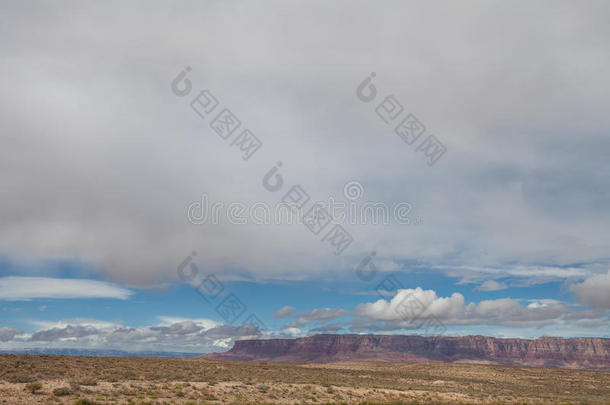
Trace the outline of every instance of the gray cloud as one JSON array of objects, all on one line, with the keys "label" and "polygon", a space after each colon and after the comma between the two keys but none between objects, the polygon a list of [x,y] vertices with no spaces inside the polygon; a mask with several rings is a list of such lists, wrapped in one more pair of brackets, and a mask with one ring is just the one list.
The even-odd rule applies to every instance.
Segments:
[{"label": "gray cloud", "polygon": [[105,340],[112,344],[119,344],[128,342],[137,343],[145,341],[158,342],[157,336],[162,335],[153,331],[152,328],[119,327],[113,330],[105,335]]},{"label": "gray cloud", "polygon": [[[608,252],[610,169],[608,131],[610,25],[610,4],[605,1],[536,3],[443,3],[443,14],[435,4],[390,1],[382,6],[365,2],[297,4],[273,1],[264,4],[192,3],[176,9],[165,3],[123,5],[117,14],[112,3],[80,2],[69,7],[57,4],[5,2],[0,6],[2,62],[0,69],[0,120],[3,124],[0,181],[6,190],[0,210],[2,252],[31,274],[40,260],[79,259],[115,280],[145,287],[174,277],[176,264],[195,248],[202,265],[228,277],[246,269],[258,277],[306,278],[328,274],[327,269],[350,269],[374,247],[382,258],[457,266],[470,263],[501,267],[506,263],[559,265],[600,261]],[[315,199],[342,198],[343,183],[354,178],[365,184],[365,199],[387,202],[409,201],[424,220],[424,226],[349,227],[355,239],[347,261],[336,257],[301,226],[193,226],[186,221],[185,207],[204,192],[218,200],[275,203],[285,191],[271,195],[261,187],[261,177],[280,159],[286,185],[301,184]],[[170,80],[187,64],[193,67],[191,79],[196,90],[209,88],[265,143],[261,153],[246,163],[191,110],[186,99],[176,98],[169,89]],[[374,70],[380,98],[392,94],[446,144],[449,152],[431,169],[375,115],[373,104],[363,104],[354,97],[357,84]],[[107,15],[114,15],[109,31]]]},{"label": "gray cloud", "polygon": [[221,339],[241,337],[255,337],[260,335],[260,331],[256,326],[251,324],[238,326],[224,325],[220,325],[207,330],[204,334],[205,338],[216,339]]},{"label": "gray cloud", "polygon": [[30,335],[16,336],[23,331],[6,327],[0,327],[0,341],[7,342],[7,348],[33,348],[43,342],[46,348],[77,348],[118,349],[132,351],[146,350],[167,351],[190,351],[203,353],[228,349],[236,339],[255,338],[265,336],[256,326],[251,324],[235,326],[231,325],[222,325],[207,319],[194,319],[160,325],[135,327],[115,324],[93,320],[81,319],[75,319],[67,321],[59,321],[56,327],[47,327],[36,331]]},{"label": "gray cloud", "polygon": [[186,322],[175,323],[169,326],[163,326],[151,327],[150,329],[154,331],[158,331],[164,334],[177,335],[183,335],[195,333],[202,331],[203,327],[191,321],[184,321]]},{"label": "gray cloud", "polygon": [[33,334],[30,339],[32,341],[52,341],[67,338],[78,338],[98,334],[101,332],[97,328],[89,326],[74,325],[69,325],[63,328],[55,328],[39,331]]},{"label": "gray cloud", "polygon": [[606,274],[600,274],[587,279],[581,283],[571,285],[570,290],[576,293],[580,302],[593,307],[604,308],[610,309],[610,271]]},{"label": "gray cloud", "polygon": [[16,335],[22,332],[21,330],[8,327],[0,327],[0,341],[5,342],[12,340],[15,336]]}]

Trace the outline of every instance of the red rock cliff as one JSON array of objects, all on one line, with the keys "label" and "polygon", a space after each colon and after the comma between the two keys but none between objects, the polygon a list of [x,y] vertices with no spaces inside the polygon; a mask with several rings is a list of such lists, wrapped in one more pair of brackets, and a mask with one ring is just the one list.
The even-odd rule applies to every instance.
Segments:
[{"label": "red rock cliff", "polygon": [[236,341],[233,348],[227,352],[204,355],[207,359],[255,361],[298,362],[325,362],[375,360],[390,361],[467,361],[536,366],[606,369],[610,369],[610,339],[600,338],[565,338],[546,337],[535,339],[503,339],[481,336],[447,337],[433,337],[390,335],[335,335],[326,334],[294,339],[248,340]]}]

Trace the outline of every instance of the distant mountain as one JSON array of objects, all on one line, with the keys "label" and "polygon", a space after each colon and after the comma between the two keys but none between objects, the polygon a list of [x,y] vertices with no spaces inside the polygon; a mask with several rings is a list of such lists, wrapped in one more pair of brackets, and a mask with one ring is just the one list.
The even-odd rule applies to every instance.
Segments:
[{"label": "distant mountain", "polygon": [[24,354],[47,355],[85,356],[104,357],[168,357],[175,358],[200,356],[202,353],[169,352],[143,351],[139,352],[132,352],[117,350],[91,349],[62,349],[40,348],[36,348],[32,349],[10,350],[0,350],[0,354]]},{"label": "distant mountain", "polygon": [[481,336],[447,337],[432,337],[393,335],[343,335],[323,334],[309,337],[293,339],[245,340],[235,342],[233,348],[227,352],[202,355],[204,359],[225,360],[311,363],[320,363],[344,361],[373,361],[427,362],[434,361],[491,363],[528,366],[603,369],[610,369],[610,338],[570,338],[544,337],[536,339],[526,339],[512,338],[503,339]]}]

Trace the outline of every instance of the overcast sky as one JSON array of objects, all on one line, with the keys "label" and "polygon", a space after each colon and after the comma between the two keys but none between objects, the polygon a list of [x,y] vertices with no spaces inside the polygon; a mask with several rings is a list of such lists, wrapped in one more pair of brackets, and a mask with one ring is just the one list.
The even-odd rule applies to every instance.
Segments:
[{"label": "overcast sky", "polygon": [[[316,331],[409,333],[413,328],[393,310],[404,294],[412,293],[455,334],[480,333],[499,335],[602,335],[609,330],[610,246],[610,4],[606,1],[452,1],[180,2],[3,2],[0,6],[0,255],[1,345],[78,341],[93,336],[107,344],[137,340],[122,329],[130,328],[145,342],[154,335],[165,348],[203,350],[227,346],[234,336],[261,336],[261,332],[224,321],[211,306],[198,312],[184,309],[178,297],[184,293],[202,301],[190,284],[177,276],[176,268],[192,251],[201,274],[210,274],[257,303],[257,316],[268,324],[266,335],[301,335]],[[337,255],[322,232],[314,234],[302,224],[260,224],[248,217],[242,225],[223,216],[217,223],[194,223],[188,209],[212,203],[274,206],[296,184],[317,201],[408,207],[408,221],[380,224],[342,223],[353,241]],[[411,113],[425,126],[425,133],[411,146],[394,132],[397,123]],[[131,301],[154,299],[164,299],[171,313],[151,308],[129,321],[122,315]],[[224,140],[210,125],[225,107],[242,123]],[[245,161],[236,139],[247,128],[263,145]],[[204,89],[220,103],[203,118],[190,105]],[[389,95],[403,106],[400,116],[387,124],[377,113]],[[378,278],[362,282],[353,271],[372,251]],[[432,134],[447,151],[431,166],[421,144]],[[379,298],[375,287],[390,273],[401,279],[401,291]],[[271,192],[262,179],[278,164],[283,188]],[[374,100],[362,101],[357,89],[373,72]],[[113,313],[97,313],[98,299],[117,303]],[[64,304],[76,300],[87,304],[71,313]],[[189,346],[205,333],[212,346]],[[357,199],[345,193],[349,182],[358,186]],[[295,294],[299,289],[309,291],[315,302]],[[175,78],[188,67],[188,83]]]}]

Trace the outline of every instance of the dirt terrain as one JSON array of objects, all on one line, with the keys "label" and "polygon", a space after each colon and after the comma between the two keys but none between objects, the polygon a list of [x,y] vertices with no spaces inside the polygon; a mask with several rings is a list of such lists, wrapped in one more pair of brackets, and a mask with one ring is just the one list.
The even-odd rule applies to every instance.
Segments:
[{"label": "dirt terrain", "polygon": [[169,404],[242,403],[352,403],[357,404],[392,403],[396,404],[447,403],[519,404],[532,403],[610,404],[610,371],[579,370],[456,363],[418,363],[360,362],[320,364],[297,364],[215,361],[195,359],[83,357],[16,355],[0,355],[0,403],[12,404]]}]

